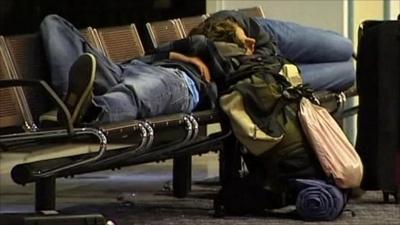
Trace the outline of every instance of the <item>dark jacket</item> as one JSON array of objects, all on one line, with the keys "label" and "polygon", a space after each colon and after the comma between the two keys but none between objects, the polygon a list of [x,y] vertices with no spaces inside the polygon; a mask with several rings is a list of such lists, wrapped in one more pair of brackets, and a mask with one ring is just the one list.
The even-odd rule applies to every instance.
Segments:
[{"label": "dark jacket", "polygon": [[214,82],[218,83],[222,82],[227,74],[229,74],[235,70],[235,67],[230,58],[221,56],[218,51],[213,42],[202,35],[195,35],[189,37],[164,44],[157,48],[154,53],[146,56],[140,59],[142,61],[149,64],[158,65],[168,67],[178,68],[186,72],[195,82],[201,95],[206,95],[212,99],[216,100],[217,91],[215,85],[213,82],[209,83],[204,80],[197,68],[193,64],[172,60],[169,59],[169,52],[178,52],[190,56],[196,56],[200,58],[205,62],[209,69]]}]

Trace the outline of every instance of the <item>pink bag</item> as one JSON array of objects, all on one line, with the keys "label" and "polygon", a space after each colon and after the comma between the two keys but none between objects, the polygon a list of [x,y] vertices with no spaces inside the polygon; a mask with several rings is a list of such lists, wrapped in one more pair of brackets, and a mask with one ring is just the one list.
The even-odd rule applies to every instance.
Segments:
[{"label": "pink bag", "polygon": [[302,98],[300,104],[299,119],[303,129],[310,144],[313,148],[322,167],[327,176],[332,178],[337,186],[343,188],[348,188],[359,187],[363,176],[363,166],[360,157],[339,126],[326,109],[310,102],[307,98]]}]

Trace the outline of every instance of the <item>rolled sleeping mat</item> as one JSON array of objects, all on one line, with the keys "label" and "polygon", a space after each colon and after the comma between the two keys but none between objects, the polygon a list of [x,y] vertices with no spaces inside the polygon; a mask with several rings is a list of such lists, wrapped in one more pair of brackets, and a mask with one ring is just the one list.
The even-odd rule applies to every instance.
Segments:
[{"label": "rolled sleeping mat", "polygon": [[347,196],[342,190],[335,186],[327,183],[321,180],[301,179],[297,179],[293,182],[298,192],[296,200],[296,210],[298,214],[303,220],[312,221],[327,221],[336,219],[342,213],[347,202]]}]

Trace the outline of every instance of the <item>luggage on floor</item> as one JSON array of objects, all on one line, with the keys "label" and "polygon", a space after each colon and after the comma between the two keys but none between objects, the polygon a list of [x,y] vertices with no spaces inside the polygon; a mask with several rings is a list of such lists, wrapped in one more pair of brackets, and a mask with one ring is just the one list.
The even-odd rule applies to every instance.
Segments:
[{"label": "luggage on floor", "polygon": [[293,185],[296,191],[296,211],[299,216],[304,220],[309,221],[328,221],[333,220],[340,216],[344,210],[347,203],[347,191],[341,189],[334,185],[328,183],[322,180],[302,179],[296,179],[293,181]]},{"label": "luggage on floor", "polygon": [[395,160],[400,154],[399,137],[400,123],[400,30],[400,21],[366,21],[361,24],[359,31],[359,41],[357,55],[357,88],[359,96],[358,133],[356,146],[364,165],[364,176],[361,187],[366,190],[383,190],[385,203],[389,201],[389,194],[394,195],[396,203],[398,203],[400,180],[396,178],[400,172],[398,168],[400,167],[399,162]]},{"label": "luggage on floor", "polygon": [[314,104],[307,98],[302,98],[300,102],[299,119],[306,136],[316,155],[326,175],[340,188],[350,188],[359,187],[363,176],[363,166],[360,158],[353,146],[348,139],[345,134],[334,119],[324,107]]},{"label": "luggage on floor", "polygon": [[[288,184],[288,180],[296,178],[326,178],[304,135],[298,120],[297,113],[301,91],[293,85],[299,75],[288,76],[275,73],[268,63],[257,60],[251,60],[242,65],[231,77],[239,77],[243,79],[230,87],[230,92],[221,96],[219,102],[222,109],[229,119],[234,135],[243,146],[241,154],[247,169],[245,176],[235,178],[223,184],[214,201],[215,214],[220,217],[224,212],[235,215],[254,214],[262,213],[266,209],[274,209],[283,207],[290,204],[294,204],[294,198]],[[286,67],[285,71],[296,69],[295,65],[293,68]],[[248,75],[244,78],[243,74]]]}]

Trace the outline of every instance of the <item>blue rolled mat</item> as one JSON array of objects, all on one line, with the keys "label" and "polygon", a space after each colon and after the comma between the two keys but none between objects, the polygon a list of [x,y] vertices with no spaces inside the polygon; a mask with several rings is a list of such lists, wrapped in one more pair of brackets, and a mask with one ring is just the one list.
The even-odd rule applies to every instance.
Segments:
[{"label": "blue rolled mat", "polygon": [[302,219],[310,221],[319,221],[334,220],[342,213],[347,201],[346,195],[337,187],[333,185],[327,183],[321,180],[299,179],[295,179],[294,184],[298,192],[296,200],[296,210],[298,214]]}]

